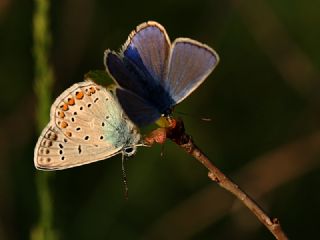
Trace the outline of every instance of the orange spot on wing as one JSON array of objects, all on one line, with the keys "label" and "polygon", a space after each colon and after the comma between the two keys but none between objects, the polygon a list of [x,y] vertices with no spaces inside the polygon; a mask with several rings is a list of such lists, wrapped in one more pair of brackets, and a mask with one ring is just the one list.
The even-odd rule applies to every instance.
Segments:
[{"label": "orange spot on wing", "polygon": [[75,99],[73,98],[68,98],[68,105],[70,105],[71,106],[75,104]]},{"label": "orange spot on wing", "polygon": [[64,111],[67,111],[69,109],[67,104],[65,102],[64,104],[59,107]]},{"label": "orange spot on wing", "polygon": [[69,137],[73,136],[72,135],[72,133],[68,131],[67,133],[66,131],[66,135]]},{"label": "orange spot on wing", "polygon": [[91,91],[90,93],[89,88],[86,88],[85,91],[86,95],[91,96]]},{"label": "orange spot on wing", "polygon": [[68,125],[68,123],[64,121],[63,121],[60,126],[62,127],[60,128],[66,128]]},{"label": "orange spot on wing", "polygon": [[94,87],[90,87],[89,89],[91,94],[92,92],[92,94],[96,92],[95,91]]},{"label": "orange spot on wing", "polygon": [[84,94],[81,90],[80,92],[76,92],[76,98],[80,100],[84,97]]},{"label": "orange spot on wing", "polygon": [[51,139],[54,141],[56,141],[58,139],[58,135],[57,134],[53,134]]},{"label": "orange spot on wing", "polygon": [[59,113],[58,111],[58,115],[60,118],[64,118],[65,116],[64,112],[60,111]]},{"label": "orange spot on wing", "polygon": [[52,141],[49,140],[45,142],[44,145],[46,147],[51,147],[53,145]]}]

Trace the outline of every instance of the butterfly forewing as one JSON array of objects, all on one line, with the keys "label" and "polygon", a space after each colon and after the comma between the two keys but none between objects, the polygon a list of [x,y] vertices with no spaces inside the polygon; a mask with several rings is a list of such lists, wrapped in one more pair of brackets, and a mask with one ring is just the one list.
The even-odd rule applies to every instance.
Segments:
[{"label": "butterfly forewing", "polygon": [[166,89],[170,94],[174,100],[176,104],[180,102],[192,93],[206,78],[213,70],[216,66],[218,64],[219,58],[215,51],[206,45],[190,39],[186,38],[178,38],[173,42],[172,49],[170,59],[169,71],[167,79],[165,82]]},{"label": "butterfly forewing", "polygon": [[[168,63],[170,51],[170,41],[165,29],[158,23],[151,21],[139,25],[135,31],[131,32],[127,41],[123,47],[123,54],[141,68],[146,67],[147,70],[152,76],[155,81],[163,81],[166,77],[168,69]],[[142,62],[143,66],[139,66]]]}]

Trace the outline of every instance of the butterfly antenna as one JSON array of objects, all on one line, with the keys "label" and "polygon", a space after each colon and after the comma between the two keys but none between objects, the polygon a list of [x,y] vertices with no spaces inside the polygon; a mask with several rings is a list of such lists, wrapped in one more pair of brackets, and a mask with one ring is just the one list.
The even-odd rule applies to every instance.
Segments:
[{"label": "butterfly antenna", "polygon": [[128,189],[127,178],[125,166],[125,161],[126,159],[123,153],[122,156],[122,173],[124,188],[124,195],[126,200],[128,200]]},{"label": "butterfly antenna", "polygon": [[[193,114],[182,112],[178,111],[174,111],[177,113],[181,115],[183,115],[191,117],[199,117]],[[200,117],[200,120],[207,122],[213,121],[212,120],[212,119],[207,117]]]}]

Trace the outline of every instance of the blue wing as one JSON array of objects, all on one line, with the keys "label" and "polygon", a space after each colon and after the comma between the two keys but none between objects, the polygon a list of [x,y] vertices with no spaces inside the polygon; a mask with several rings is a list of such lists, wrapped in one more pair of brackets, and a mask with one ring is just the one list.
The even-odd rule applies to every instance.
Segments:
[{"label": "blue wing", "polygon": [[122,106],[131,120],[140,126],[148,125],[158,118],[160,114],[168,112],[173,106],[180,102],[194,91],[205,79],[210,74],[217,64],[219,60],[218,55],[209,47],[194,40],[183,38],[176,39],[171,48],[169,37],[164,28],[159,24],[155,22],[148,22],[138,26],[136,31],[131,33],[120,54],[116,54],[108,50],[105,53],[105,65],[109,73],[123,90],[117,90],[117,96]]},{"label": "blue wing", "polygon": [[217,54],[214,50],[207,46],[196,41],[190,39],[184,38],[179,38],[174,41],[172,46],[172,50],[170,60],[169,70],[167,79],[164,83],[165,85],[165,89],[169,94],[172,98],[176,104],[182,101],[196,89],[206,78],[213,70],[219,62],[219,58]]},{"label": "blue wing", "polygon": [[[143,99],[145,103],[147,103],[148,107],[153,108],[155,112],[164,113],[168,111],[174,104],[174,102],[168,93],[164,90],[163,86],[156,82],[149,73],[143,66],[139,67],[133,62],[129,59],[124,56],[120,56],[109,51],[106,52],[105,63],[110,74],[119,85],[122,88]],[[126,111],[127,107],[125,105],[125,101],[120,99],[124,96],[119,94],[119,100],[121,105],[125,110],[129,118],[139,126],[147,125],[153,123],[154,118],[150,116],[149,121],[147,113],[144,113],[146,119],[143,121],[147,124],[142,125],[135,121],[136,118],[134,112],[141,114],[143,114],[138,107],[140,102],[142,101],[138,101],[131,106],[130,112]],[[131,102],[135,100],[135,98],[131,98]],[[137,62],[139,61],[139,57],[137,55]]]},{"label": "blue wing", "polygon": [[155,108],[151,106],[145,101],[141,98],[135,94],[129,91],[119,88],[116,89],[116,94],[119,101],[123,109],[130,118],[136,125],[141,126],[146,126],[156,121],[162,115]]},{"label": "blue wing", "polygon": [[[148,107],[154,108],[154,112],[163,113],[167,112],[175,103],[169,94],[164,88],[164,81],[168,71],[168,61],[170,50],[170,44],[168,36],[162,26],[154,22],[148,22],[137,27],[137,31],[131,33],[120,54],[116,54],[108,50],[105,52],[105,64],[107,69],[110,74],[119,85],[119,86],[144,100]],[[141,101],[131,105],[131,109],[127,113],[130,119],[135,122],[136,116],[135,112],[142,114],[138,106]],[[127,94],[121,94],[118,95],[121,106],[125,108],[125,101],[120,99],[125,97],[128,98]],[[150,119],[144,119],[145,125],[152,123],[155,118],[150,116]],[[133,102],[135,98],[130,97]],[[137,120],[137,125],[139,125]]]},{"label": "blue wing", "polygon": [[168,36],[163,26],[158,23],[151,21],[141,24],[137,28],[137,30],[132,32],[129,36],[128,40],[124,45],[122,51],[124,56],[129,59],[139,67],[139,68],[144,69],[152,76],[152,80],[157,82],[161,84],[165,79],[167,75],[168,69],[168,64],[171,44]]}]

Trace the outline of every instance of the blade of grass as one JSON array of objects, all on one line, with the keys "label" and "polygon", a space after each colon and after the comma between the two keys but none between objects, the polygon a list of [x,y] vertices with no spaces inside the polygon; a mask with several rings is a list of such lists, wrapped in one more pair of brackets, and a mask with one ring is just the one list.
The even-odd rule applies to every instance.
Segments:
[{"label": "blade of grass", "polygon": [[[49,119],[49,115],[51,99],[51,90],[53,82],[53,72],[49,62],[49,54],[51,43],[51,35],[49,27],[49,18],[50,0],[35,0],[35,6],[33,20],[33,37],[34,41],[33,50],[34,61],[35,93],[37,98],[36,117],[38,134],[39,134]],[[53,207],[52,198],[49,186],[49,183],[52,173],[44,172],[37,172],[35,178],[38,195],[39,207],[39,217],[37,225],[31,230],[31,240],[57,240],[57,235],[53,227]]]}]

